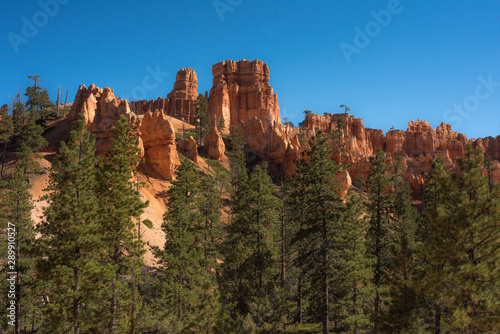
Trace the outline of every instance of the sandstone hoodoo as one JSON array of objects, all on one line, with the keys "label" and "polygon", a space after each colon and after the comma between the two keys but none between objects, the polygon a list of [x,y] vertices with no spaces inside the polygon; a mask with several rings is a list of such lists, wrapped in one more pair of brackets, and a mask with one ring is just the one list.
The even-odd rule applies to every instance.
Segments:
[{"label": "sandstone hoodoo", "polygon": [[205,149],[208,153],[211,159],[222,160],[225,152],[225,145],[223,141],[221,133],[218,131],[217,126],[216,118],[212,116],[210,124],[210,129],[204,140]]},{"label": "sandstone hoodoo", "polygon": [[194,118],[195,103],[198,95],[198,82],[196,72],[190,68],[185,68],[178,71],[173,90],[164,98],[159,97],[157,100],[145,101],[139,101],[131,102],[131,108],[139,114],[143,114],[150,110],[163,110],[166,115],[174,117],[185,122],[192,123]]},{"label": "sandstone hoodoo", "polygon": [[178,146],[180,151],[187,157],[195,163],[198,163],[198,147],[195,140],[192,136],[188,136],[188,137],[180,141]]},{"label": "sandstone hoodoo", "polygon": [[228,134],[231,126],[241,126],[248,146],[263,159],[269,160],[279,166],[281,172],[288,175],[294,172],[294,161],[298,156],[299,148],[297,136],[298,131],[281,123],[278,97],[269,83],[269,69],[266,63],[259,60],[250,61],[245,59],[238,61],[228,60],[216,64],[212,67],[213,79],[213,86],[210,91],[209,106],[209,114],[219,122],[223,119],[224,123],[223,133]]},{"label": "sandstone hoodoo", "polygon": [[145,170],[154,177],[164,178],[168,180],[173,180],[175,170],[180,164],[176,148],[174,127],[161,110],[153,112],[148,111],[144,116],[141,125],[141,134],[144,145],[146,163],[145,164]]},{"label": "sandstone hoodoo", "polygon": [[218,122],[223,117],[225,124],[224,133],[228,133],[231,125],[238,125],[241,120],[246,123],[253,117],[258,117],[263,123],[265,128],[273,123],[280,123],[278,96],[274,94],[273,89],[269,83],[269,69],[266,63],[259,60],[250,61],[244,59],[239,61],[227,60],[214,65],[212,68],[213,78],[213,86],[210,92],[209,111],[210,115],[217,117]]},{"label": "sandstone hoodoo", "polygon": [[[80,114],[84,114],[87,127],[96,137],[96,148],[97,154],[102,155],[112,148],[113,127],[117,122],[122,114],[128,119],[134,135],[139,135],[139,129],[140,121],[136,114],[131,111],[127,100],[115,97],[114,91],[107,87],[103,89],[91,84],[88,89],[83,85],[80,86],[76,94],[74,102],[68,116],[68,120],[76,121]],[[143,151],[142,143],[139,136],[139,148]]]}]

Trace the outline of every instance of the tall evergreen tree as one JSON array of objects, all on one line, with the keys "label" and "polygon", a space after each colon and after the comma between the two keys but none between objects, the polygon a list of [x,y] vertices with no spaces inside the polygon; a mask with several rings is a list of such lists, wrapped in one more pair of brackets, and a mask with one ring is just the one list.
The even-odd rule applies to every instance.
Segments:
[{"label": "tall evergreen tree", "polygon": [[40,80],[38,75],[31,75],[27,77],[33,81],[33,85],[26,88],[26,93],[24,94],[27,98],[26,104],[27,108],[30,113],[30,118],[32,118],[37,124],[44,125],[49,115],[47,108],[51,108],[55,106],[51,101],[47,90],[39,86]]},{"label": "tall evergreen tree", "polygon": [[14,134],[14,126],[13,122],[12,117],[7,111],[0,113],[0,156],[1,164],[0,175],[0,179],[3,179],[4,175],[4,169],[6,161],[7,149],[11,141]]},{"label": "tall evergreen tree", "polygon": [[427,280],[433,279],[437,287],[441,288],[441,293],[437,296],[448,312],[443,317],[441,325],[443,329],[457,333],[481,333],[494,331],[500,327],[498,298],[500,271],[500,206],[500,187],[497,183],[491,190],[487,176],[483,176],[483,162],[482,153],[478,150],[473,150],[469,144],[466,149],[465,157],[457,159],[458,171],[436,175],[436,186],[439,198],[434,208],[427,209],[429,221],[429,236],[423,246],[423,254],[431,264]]},{"label": "tall evergreen tree", "polygon": [[14,129],[14,134],[17,134],[16,135],[20,133],[21,129],[28,119],[28,117],[25,104],[21,101],[21,94],[18,90],[14,99],[13,104],[12,117]]},{"label": "tall evergreen tree", "polygon": [[441,201],[441,197],[437,181],[444,176],[446,172],[442,158],[439,155],[436,160],[432,162],[430,171],[425,174],[425,186],[423,196],[423,212],[421,215],[420,224],[416,236],[416,250],[415,254],[418,262],[418,269],[413,284],[417,297],[416,305],[418,309],[414,310],[414,315],[417,319],[422,330],[427,329],[431,329],[433,333],[438,334],[442,332],[442,318],[446,313],[444,289],[439,279],[444,267],[444,262],[432,260],[433,255],[426,245],[441,243],[440,236],[434,233],[430,218],[435,216]]},{"label": "tall evergreen tree", "polygon": [[275,187],[267,173],[267,163],[260,166],[256,166],[248,178],[240,179],[234,198],[232,206],[232,218],[227,228],[227,235],[224,244],[224,262],[222,267],[223,285],[226,300],[233,306],[233,317],[243,318],[248,317],[261,331],[270,326],[272,319],[273,300],[276,283],[279,274],[277,266],[279,262],[278,255],[278,236],[281,208],[281,203],[277,196]]},{"label": "tall evergreen tree", "polygon": [[217,265],[217,245],[218,239],[217,232],[220,213],[217,199],[210,196],[207,201],[207,191],[211,191],[209,176],[202,176],[195,164],[188,160],[184,160],[177,171],[177,177],[168,192],[169,202],[169,209],[165,214],[163,227],[166,237],[164,249],[155,248],[155,255],[159,260],[163,277],[163,289],[162,293],[172,326],[184,331],[188,325],[196,326],[201,324],[194,320],[193,309],[198,309],[208,318],[203,320],[202,329],[206,330],[214,326],[218,302],[215,272]]},{"label": "tall evergreen tree", "polygon": [[136,172],[140,151],[136,144],[136,137],[130,135],[130,128],[127,119],[122,115],[114,128],[113,149],[106,154],[106,158],[101,161],[99,169],[97,193],[99,201],[99,209],[98,213],[101,219],[102,233],[105,242],[108,279],[109,287],[109,305],[105,315],[107,331],[111,334],[116,333],[118,328],[123,332],[128,332],[134,321],[130,316],[131,300],[131,288],[128,279],[135,264],[140,265],[144,249],[142,240],[138,239],[135,230],[135,220],[139,219],[144,207],[149,204],[141,201],[137,185],[132,178]]},{"label": "tall evergreen tree", "polygon": [[208,113],[208,100],[203,94],[199,94],[195,103],[194,119],[195,125],[196,137],[198,146],[201,146],[203,142],[203,139],[209,130],[210,121],[210,117]]},{"label": "tall evergreen tree", "polygon": [[415,269],[418,265],[415,260],[415,254],[418,213],[411,196],[411,189],[409,183],[403,179],[401,163],[402,158],[398,156],[390,167],[391,174],[388,179],[391,191],[390,195],[391,203],[390,215],[393,237],[389,244],[390,256],[390,262],[387,269],[387,281],[389,298],[387,308],[382,313],[381,317],[382,327],[384,332],[399,332],[410,329],[412,320],[412,316],[416,303],[416,294],[412,285],[415,278]]},{"label": "tall evergreen tree", "polygon": [[46,190],[50,192],[48,196],[49,207],[44,210],[46,220],[39,225],[38,230],[41,236],[38,242],[39,258],[37,266],[39,279],[42,283],[48,302],[44,308],[44,332],[49,333],[62,332],[81,333],[99,330],[95,321],[103,311],[102,300],[105,295],[100,293],[104,286],[101,278],[103,269],[102,262],[104,245],[101,236],[101,228],[98,213],[98,200],[96,196],[96,174],[97,160],[95,156],[95,139],[91,137],[82,114],[71,133],[71,137],[68,143],[62,142],[58,153],[53,162],[49,185]]},{"label": "tall evergreen tree", "polygon": [[354,195],[353,194],[346,204],[345,212],[339,222],[336,233],[333,235],[334,253],[332,264],[335,273],[332,279],[332,285],[335,289],[333,294],[332,311],[335,320],[336,330],[349,333],[369,333],[372,328],[372,322],[370,318],[373,307],[374,290],[372,282],[373,276],[373,259],[367,255],[366,238],[368,227],[368,219],[362,219],[362,202]]},{"label": "tall evergreen tree", "polygon": [[[28,314],[33,312],[33,302],[37,295],[33,286],[33,268],[32,249],[35,238],[33,223],[31,219],[31,210],[33,209],[32,198],[29,190],[31,187],[24,172],[23,162],[22,161],[17,164],[6,186],[0,190],[0,210],[1,229],[6,232],[7,240],[2,240],[2,247],[5,253],[4,256],[8,260],[3,267],[4,272],[10,272],[7,277],[9,279],[14,279],[15,291],[15,298],[2,298],[3,319],[8,319],[9,323],[9,329],[13,326],[15,334],[19,334],[27,324],[22,321]],[[15,301],[15,319],[6,317],[5,311],[10,301]],[[2,295],[7,297],[7,291],[2,289]],[[12,292],[8,285],[7,287],[2,287]],[[1,281],[3,286],[5,281]]]},{"label": "tall evergreen tree", "polygon": [[380,331],[380,315],[384,300],[387,295],[387,273],[391,258],[390,249],[390,245],[392,241],[392,228],[390,223],[391,203],[392,205],[388,177],[388,168],[385,161],[384,152],[380,149],[374,157],[370,157],[371,171],[367,183],[366,188],[368,195],[368,200],[366,204],[367,211],[369,215],[369,228],[367,237],[368,243],[368,253],[375,258],[374,271],[374,275],[375,295],[373,317],[375,321],[375,331]]},{"label": "tall evergreen tree", "polygon": [[38,171],[40,167],[36,159],[40,157],[38,153],[40,149],[47,145],[49,143],[42,137],[43,131],[41,126],[36,124],[34,120],[30,119],[27,123],[22,126],[21,131],[17,139],[19,146],[16,151],[17,157],[21,160],[23,168],[23,173],[25,174]]},{"label": "tall evergreen tree", "polygon": [[[330,146],[334,144],[328,136],[318,131],[317,137],[310,141],[310,148],[298,162],[292,185],[293,190],[289,196],[292,214],[299,226],[294,240],[298,253],[298,263],[303,273],[299,279],[299,294],[302,294],[303,285],[309,287],[310,304],[311,310],[316,316],[312,321],[322,320],[323,333],[328,333],[331,328],[332,312],[336,314],[335,325],[340,330],[365,331],[371,326],[365,312],[370,299],[370,281],[371,275],[369,259],[366,257],[364,241],[366,227],[360,219],[359,203],[354,199],[346,206],[340,196],[340,189],[336,175],[341,171],[342,166],[331,160],[332,150]],[[299,297],[299,319],[301,316],[301,297]],[[345,281],[346,274],[353,279],[349,283]],[[308,282],[300,281],[306,278]]]}]

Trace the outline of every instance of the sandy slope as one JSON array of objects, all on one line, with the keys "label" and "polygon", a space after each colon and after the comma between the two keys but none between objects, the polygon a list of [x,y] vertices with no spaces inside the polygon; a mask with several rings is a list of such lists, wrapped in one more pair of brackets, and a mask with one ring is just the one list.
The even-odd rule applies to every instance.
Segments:
[{"label": "sandy slope", "polygon": [[[156,262],[151,251],[150,246],[156,246],[163,248],[165,237],[161,227],[163,220],[163,215],[167,208],[167,192],[171,184],[169,181],[155,179],[139,173],[137,180],[144,182],[146,186],[140,190],[142,201],[149,200],[149,205],[141,216],[141,221],[148,219],[152,221],[153,225],[152,229],[148,228],[141,222],[141,233],[146,244],[147,252],[145,255],[145,262],[147,266],[155,265]],[[64,117],[51,125],[44,136],[49,143],[47,147],[42,150],[42,157],[39,161],[41,166],[45,172],[31,176],[29,181],[32,185],[31,193],[34,200],[34,208],[32,212],[32,219],[37,223],[43,220],[43,207],[47,207],[47,201],[42,201],[41,197],[45,194],[44,189],[48,186],[51,162],[62,140],[67,140],[71,125]],[[184,130],[190,130],[195,127],[174,118],[170,119],[176,131],[180,133]],[[206,171],[208,166],[207,162],[200,156],[198,164],[202,170]],[[227,164],[226,160],[223,164]]]}]

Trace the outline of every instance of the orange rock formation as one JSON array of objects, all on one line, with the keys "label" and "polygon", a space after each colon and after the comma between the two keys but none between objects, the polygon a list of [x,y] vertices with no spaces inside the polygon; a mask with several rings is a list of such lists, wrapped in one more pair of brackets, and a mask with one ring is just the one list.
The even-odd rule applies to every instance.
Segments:
[{"label": "orange rock formation", "polygon": [[269,69],[266,63],[259,60],[251,61],[245,59],[238,61],[227,60],[214,65],[212,68],[213,77],[213,86],[210,91],[209,110],[210,115],[216,117],[218,122],[223,117],[225,124],[224,133],[229,133],[230,125],[238,125],[241,120],[246,123],[253,117],[258,117],[263,123],[265,128],[274,123],[280,123],[278,98],[269,83]]},{"label": "orange rock formation", "polygon": [[130,110],[128,102],[114,96],[114,91],[107,87],[103,89],[92,84],[87,90],[86,85],[81,85],[76,95],[74,103],[68,117],[69,121],[76,121],[80,113],[84,115],[87,127],[96,137],[96,150],[98,155],[103,155],[112,148],[113,133],[112,129],[122,114],[127,118],[132,129],[132,134],[137,136],[138,140],[137,144],[145,158],[145,170],[159,178],[172,179],[176,167],[180,165],[175,144],[175,133],[173,127],[162,112],[146,113],[142,122],[136,114]]},{"label": "orange rock formation", "polygon": [[210,158],[217,160],[222,160],[225,152],[225,145],[223,141],[221,133],[218,131],[217,127],[216,118],[212,116],[210,124],[210,129],[208,133],[205,138],[204,142],[205,148],[209,154]]},{"label": "orange rock formation", "polygon": [[[406,131],[398,130],[391,130],[384,136],[382,130],[366,129],[361,120],[350,115],[338,114],[323,116],[309,113],[306,117],[302,131],[310,138],[318,129],[328,133],[337,131],[337,120],[342,117],[346,124],[345,129],[342,133],[343,141],[346,146],[346,162],[350,165],[349,172],[353,180],[361,175],[365,180],[369,174],[369,167],[368,158],[376,154],[378,149],[383,149],[389,164],[397,156],[401,156],[405,179],[409,181],[416,195],[420,194],[424,184],[424,173],[429,171],[432,161],[441,156],[448,167],[453,168],[458,157],[463,157],[467,143],[471,143],[472,147],[480,147],[487,156],[497,160],[500,153],[500,137],[468,140],[466,136],[457,132],[453,132],[450,125],[442,123],[435,130],[425,121],[410,121]],[[493,179],[500,182],[500,174],[495,171],[491,174]],[[494,161],[494,166],[498,165],[498,161]]]},{"label": "orange rock formation", "polygon": [[162,111],[158,111],[152,112],[148,111],[144,116],[140,127],[142,140],[144,144],[145,156],[146,161],[145,168],[148,173],[154,176],[170,180],[173,179],[175,170],[180,164],[179,158],[177,153],[175,141],[175,133],[174,128]]},{"label": "orange rock formation", "polygon": [[[71,121],[77,120],[80,114],[84,114],[87,127],[96,137],[96,149],[98,155],[102,155],[112,148],[113,127],[119,119],[122,114],[128,119],[134,134],[139,135],[139,129],[140,121],[136,115],[131,111],[127,100],[115,97],[114,91],[107,87],[103,89],[91,84],[88,89],[83,85],[80,86],[76,94],[74,102],[68,116]],[[138,145],[143,153],[143,147],[142,142],[139,136],[139,141]]]},{"label": "orange rock formation", "polygon": [[165,114],[189,123],[193,122],[195,106],[195,104],[198,94],[198,82],[196,72],[190,68],[185,68],[178,71],[173,90],[164,98],[159,97],[157,100],[131,102],[131,108],[139,114],[142,114],[154,110],[163,110]]},{"label": "orange rock formation", "polygon": [[178,146],[182,153],[191,160],[195,163],[198,163],[198,147],[195,140],[192,136],[189,136],[185,139],[180,141]]},{"label": "orange rock formation", "polygon": [[[407,130],[391,130],[384,135],[383,131],[364,127],[362,119],[346,114],[307,114],[301,128],[281,124],[278,99],[269,83],[269,70],[267,65],[259,60],[252,61],[244,60],[236,61],[228,60],[214,65],[212,69],[214,77],[209,99],[210,130],[205,139],[205,147],[211,158],[221,160],[224,156],[225,146],[217,126],[224,119],[224,133],[229,133],[231,125],[240,125],[248,148],[262,159],[272,162],[277,174],[289,175],[294,173],[296,160],[302,148],[299,142],[299,133],[307,141],[319,130],[329,133],[337,132],[346,150],[343,157],[349,166],[348,172],[339,174],[337,178],[341,181],[343,196],[358,177],[366,179],[370,173],[369,158],[380,149],[384,150],[387,163],[392,162],[396,156],[401,156],[404,176],[410,183],[416,196],[423,190],[424,174],[429,169],[432,162],[439,154],[451,169],[455,166],[457,158],[464,155],[466,143],[471,143],[473,147],[479,147],[493,160],[493,167],[500,167],[500,136],[468,140],[463,134],[452,131],[451,126],[443,123],[433,128],[425,121],[409,122]],[[166,115],[186,121],[193,121],[194,103],[197,97],[197,79],[194,70],[187,68],[179,71],[173,90],[167,98],[149,102],[141,101],[133,103],[134,108],[145,115],[141,125],[140,119],[130,109],[127,101],[116,98],[110,88],[101,89],[92,84],[87,90],[85,86],[80,86],[69,116],[73,121],[83,112],[88,128],[98,136],[97,146],[100,154],[111,148],[112,127],[122,113],[128,118],[133,129],[140,137],[138,144],[144,151],[146,159],[145,170],[166,179],[172,179],[175,169],[179,164],[176,148],[174,130]],[[196,163],[198,159],[196,141],[191,137],[179,143],[179,150]],[[500,182],[500,170],[494,169],[491,174],[493,179]],[[337,126],[339,121],[346,124],[341,132]],[[338,153],[331,159],[340,160]],[[148,111],[159,109],[155,114]]]}]

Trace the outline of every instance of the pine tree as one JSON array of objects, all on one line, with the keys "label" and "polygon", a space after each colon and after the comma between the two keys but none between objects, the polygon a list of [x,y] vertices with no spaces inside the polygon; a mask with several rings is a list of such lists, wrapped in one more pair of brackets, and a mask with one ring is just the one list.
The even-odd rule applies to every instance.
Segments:
[{"label": "pine tree", "polygon": [[[28,324],[22,322],[23,316],[25,320],[27,314],[34,312],[32,303],[36,297],[36,293],[33,286],[33,261],[31,256],[33,243],[35,239],[33,224],[31,217],[31,211],[33,207],[31,194],[29,193],[30,185],[23,171],[24,169],[22,161],[16,165],[14,171],[6,185],[1,191],[0,204],[1,209],[0,214],[1,226],[1,230],[6,232],[7,240],[2,240],[3,253],[8,260],[3,267],[4,272],[9,273],[5,279],[14,279],[15,285],[15,294],[14,298],[2,298],[3,319],[8,319],[9,323],[9,329],[13,326],[15,334],[21,333],[22,328]],[[10,301],[15,301],[14,319],[6,317],[5,311]],[[7,290],[13,291],[3,285],[6,280],[2,280],[2,296],[7,296]]]},{"label": "pine tree", "polygon": [[260,330],[267,327],[273,322],[272,315],[268,313],[273,310],[273,297],[278,275],[277,266],[279,262],[278,255],[278,236],[281,208],[281,203],[277,196],[275,187],[267,173],[267,163],[260,166],[256,166],[248,178],[241,178],[232,203],[232,218],[227,228],[227,234],[223,245],[224,253],[224,262],[222,268],[222,276],[224,297],[233,307],[232,318],[244,318],[248,315]]},{"label": "pine tree", "polygon": [[367,211],[369,215],[369,228],[367,237],[368,243],[368,252],[375,259],[374,272],[375,295],[373,317],[375,321],[375,330],[380,330],[380,315],[387,292],[387,272],[391,257],[390,250],[390,245],[392,241],[392,228],[390,223],[391,201],[388,176],[388,168],[385,161],[384,152],[380,149],[375,157],[370,157],[371,171],[367,183],[368,200],[366,204]]},{"label": "pine tree", "polygon": [[42,137],[43,131],[41,126],[35,123],[34,119],[30,119],[27,123],[22,126],[21,131],[17,139],[19,146],[16,152],[17,157],[21,160],[23,168],[23,173],[25,174],[38,171],[40,167],[38,163],[35,159],[40,157],[38,153],[39,150],[49,143]]},{"label": "pine tree", "polygon": [[203,139],[208,132],[209,131],[210,119],[208,112],[208,100],[203,94],[199,94],[195,103],[194,119],[195,125],[195,129],[198,146],[201,146],[203,142]]},{"label": "pine tree", "polygon": [[21,101],[21,95],[19,91],[17,91],[15,99],[14,97],[12,116],[13,123],[14,129],[14,134],[17,135],[21,132],[21,129],[27,121],[28,117],[25,104]]},{"label": "pine tree", "polygon": [[114,334],[119,327],[120,332],[128,332],[133,324],[135,315],[130,316],[130,309],[133,303],[130,284],[127,279],[135,265],[142,265],[142,256],[144,252],[143,243],[135,232],[135,220],[139,219],[143,209],[149,203],[143,203],[140,198],[136,183],[132,178],[136,171],[136,167],[139,161],[140,151],[136,144],[136,137],[130,135],[130,129],[127,119],[122,115],[114,128],[113,149],[106,154],[106,158],[101,162],[99,168],[97,193],[99,201],[99,215],[101,220],[102,234],[105,243],[107,267],[107,275],[109,287],[109,305],[105,315],[106,319],[105,324],[109,333]]},{"label": "pine tree", "polygon": [[4,175],[4,169],[6,161],[7,148],[11,142],[12,138],[14,134],[14,126],[12,117],[7,111],[0,113],[0,154],[1,164],[0,175],[0,179],[3,179]]},{"label": "pine tree", "polygon": [[26,88],[26,93],[24,94],[28,99],[26,103],[27,108],[30,113],[30,117],[38,124],[44,126],[47,119],[50,113],[48,113],[47,108],[51,108],[55,106],[51,101],[47,90],[38,85],[41,82],[38,75],[31,76],[31,75],[27,77],[33,81],[33,85]]},{"label": "pine tree", "polygon": [[373,259],[367,256],[366,247],[366,235],[368,228],[368,219],[362,219],[362,204],[356,196],[352,195],[346,205],[345,212],[339,222],[337,230],[332,239],[334,245],[332,263],[334,274],[332,278],[332,286],[335,287],[332,304],[332,312],[334,316],[337,331],[352,333],[369,333],[373,325],[370,317],[373,306],[374,291],[372,282],[373,276]]},{"label": "pine tree", "polygon": [[62,142],[58,153],[53,162],[49,185],[46,191],[50,192],[48,196],[49,207],[44,212],[46,220],[39,225],[38,230],[41,236],[38,242],[39,259],[37,265],[39,278],[47,296],[48,303],[44,306],[44,332],[49,333],[62,332],[81,333],[99,330],[93,326],[103,309],[101,300],[105,295],[98,293],[105,286],[101,280],[103,268],[102,262],[104,245],[101,236],[101,228],[98,213],[98,200],[96,196],[96,174],[97,160],[95,156],[95,139],[91,137],[82,115],[71,132],[71,137],[68,143]]},{"label": "pine tree", "polygon": [[[311,321],[322,320],[323,332],[327,333],[331,328],[330,321],[334,319],[336,330],[360,333],[369,329],[371,323],[367,313],[372,297],[370,282],[372,276],[370,259],[366,256],[365,240],[367,228],[366,222],[360,219],[361,215],[359,201],[354,195],[346,205],[340,196],[340,189],[336,175],[341,171],[342,166],[331,160],[332,151],[329,145],[336,144],[335,139],[318,132],[316,137],[310,143],[310,148],[298,162],[291,188],[293,189],[289,197],[289,206],[296,223],[299,227],[293,241],[298,255],[297,260],[302,273],[299,279],[298,292],[302,294],[306,285],[309,289],[310,312],[316,315]],[[301,317],[302,299],[299,295],[299,320]]]},{"label": "pine tree", "polygon": [[217,265],[217,247],[218,237],[216,232],[219,224],[220,214],[217,198],[211,196],[205,197],[214,185],[207,179],[211,176],[202,176],[195,164],[188,160],[184,160],[177,171],[177,179],[172,182],[172,187],[168,190],[169,209],[165,214],[163,227],[166,237],[164,249],[155,248],[154,253],[162,266],[163,284],[162,293],[165,303],[165,307],[176,325],[171,325],[181,329],[194,322],[192,313],[193,309],[199,309],[213,320],[205,319],[201,328],[205,329],[213,325],[218,300],[215,273]]},{"label": "pine tree", "polygon": [[433,290],[440,289],[434,304],[443,304],[447,312],[442,315],[441,328],[458,333],[479,333],[493,331],[499,328],[500,324],[498,298],[500,271],[498,264],[500,260],[500,201],[500,186],[496,184],[490,189],[487,176],[483,176],[483,164],[482,153],[478,150],[473,150],[469,144],[466,149],[465,157],[457,159],[458,171],[436,175],[436,187],[439,198],[435,205],[427,210],[429,222],[429,235],[422,248],[422,252],[431,265],[426,280],[435,282]]},{"label": "pine tree", "polygon": [[394,163],[390,166],[391,174],[388,179],[391,190],[391,207],[390,212],[393,237],[389,247],[391,259],[387,271],[387,284],[389,287],[388,296],[389,294],[388,308],[382,312],[381,318],[382,326],[384,332],[395,332],[399,333],[403,330],[407,330],[412,326],[411,321],[412,315],[416,306],[416,293],[411,285],[415,278],[415,269],[418,265],[415,260],[415,252],[418,214],[411,195],[411,189],[409,183],[403,179],[402,174],[401,161],[402,157],[396,157]]},{"label": "pine tree", "polygon": [[428,249],[427,245],[436,244],[441,242],[439,235],[433,232],[430,217],[437,215],[437,211],[440,204],[441,198],[437,182],[446,173],[443,160],[439,155],[436,160],[432,162],[430,171],[425,174],[425,186],[423,196],[423,204],[424,210],[421,216],[420,223],[416,236],[416,250],[415,254],[417,264],[418,264],[413,284],[417,296],[416,305],[418,308],[414,310],[414,315],[417,319],[422,330],[427,328],[432,329],[435,334],[441,333],[442,327],[442,316],[447,312],[444,301],[443,286],[440,282],[439,278],[442,273],[443,267],[443,261],[432,261],[433,256],[432,252]]}]

